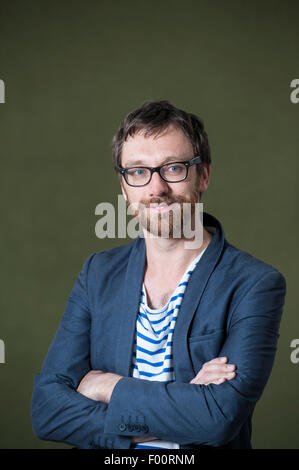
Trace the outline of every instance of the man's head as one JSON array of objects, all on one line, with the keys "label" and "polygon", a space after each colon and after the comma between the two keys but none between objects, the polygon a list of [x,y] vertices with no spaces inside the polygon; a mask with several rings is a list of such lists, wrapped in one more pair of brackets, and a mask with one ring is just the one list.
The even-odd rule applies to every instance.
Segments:
[{"label": "man's head", "polygon": [[[164,219],[168,216],[172,231],[173,219],[173,213],[177,206],[185,202],[195,203],[199,201],[201,194],[208,188],[211,159],[208,138],[201,120],[194,115],[174,107],[167,101],[147,101],[138,109],[128,114],[123,121],[112,141],[113,160],[114,166],[119,176],[123,194],[128,204],[142,204],[148,208],[150,204],[157,203],[172,204],[170,214],[166,214],[168,209],[153,211],[159,214],[159,232]],[[166,181],[161,177],[177,171],[177,167],[171,166],[166,174],[164,169],[159,172],[152,173],[149,183],[142,186],[131,186],[132,181],[122,176],[119,172],[119,168],[144,167],[154,168],[168,163],[181,162],[190,162],[195,156],[200,156],[200,163],[188,167],[186,171],[186,178],[180,181],[172,182]],[[139,216],[142,226],[149,231],[149,220],[150,208],[142,211],[136,211],[135,215]],[[134,173],[139,175],[145,171],[137,169]]]}]

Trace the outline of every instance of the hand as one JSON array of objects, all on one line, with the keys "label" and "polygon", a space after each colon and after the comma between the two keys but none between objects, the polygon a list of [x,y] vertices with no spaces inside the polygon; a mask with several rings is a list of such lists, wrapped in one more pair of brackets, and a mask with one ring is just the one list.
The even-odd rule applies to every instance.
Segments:
[{"label": "hand", "polygon": [[198,373],[190,382],[190,384],[197,384],[208,385],[212,383],[218,385],[228,380],[233,379],[236,375],[235,371],[236,367],[232,364],[227,364],[227,357],[218,357],[206,363],[205,362],[201,369]]},{"label": "hand", "polygon": [[109,373],[98,370],[91,370],[85,375],[78,386],[77,391],[87,397],[94,400],[103,402],[109,404],[111,396],[114,388],[117,382],[123,377],[117,374]]},{"label": "hand", "polygon": [[154,441],[152,440],[157,440],[157,438],[152,436],[147,436],[143,435],[145,436],[133,436],[131,442],[135,444],[143,442]]},{"label": "hand", "polygon": [[[227,380],[230,380],[236,376],[235,372],[236,367],[232,364],[228,365],[226,357],[218,357],[204,364],[201,369],[198,373],[190,382],[190,384],[200,384],[207,385],[211,383],[220,384]],[[134,436],[132,439],[132,443],[137,443],[151,441],[157,439],[156,437],[148,436]]]},{"label": "hand", "polygon": [[[106,373],[102,371],[98,370],[91,370],[84,376],[79,385],[76,391],[82,394],[87,397],[96,401],[101,401],[105,403],[109,403],[111,395],[115,385],[119,381],[122,376],[116,374],[110,373]],[[132,443],[136,443],[149,441],[157,439],[156,437],[150,436],[132,436]]]}]

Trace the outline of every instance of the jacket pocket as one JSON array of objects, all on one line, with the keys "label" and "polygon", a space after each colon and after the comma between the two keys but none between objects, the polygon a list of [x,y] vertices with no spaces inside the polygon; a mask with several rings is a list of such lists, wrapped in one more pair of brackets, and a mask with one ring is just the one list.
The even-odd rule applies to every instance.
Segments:
[{"label": "jacket pocket", "polygon": [[188,340],[189,353],[194,371],[196,375],[202,367],[204,363],[209,361],[219,356],[220,351],[225,340],[226,334],[225,329],[218,329],[213,332],[207,334],[189,337]]}]

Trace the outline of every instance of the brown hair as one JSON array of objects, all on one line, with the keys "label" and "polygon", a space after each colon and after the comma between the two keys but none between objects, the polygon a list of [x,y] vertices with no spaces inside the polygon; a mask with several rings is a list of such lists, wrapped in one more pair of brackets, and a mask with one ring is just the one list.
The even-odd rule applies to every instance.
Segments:
[{"label": "brown hair", "polygon": [[[200,155],[202,163],[211,164],[211,153],[207,134],[204,128],[203,121],[195,115],[184,111],[175,107],[167,100],[153,101],[148,100],[143,103],[141,107],[129,113],[124,119],[112,140],[112,153],[113,163],[115,171],[121,166],[121,157],[123,144],[126,140],[128,136],[133,136],[139,131],[144,131],[146,137],[147,136],[160,133],[172,124],[182,129],[190,140],[194,150],[194,156]],[[199,175],[202,168],[201,164],[197,165]]]}]

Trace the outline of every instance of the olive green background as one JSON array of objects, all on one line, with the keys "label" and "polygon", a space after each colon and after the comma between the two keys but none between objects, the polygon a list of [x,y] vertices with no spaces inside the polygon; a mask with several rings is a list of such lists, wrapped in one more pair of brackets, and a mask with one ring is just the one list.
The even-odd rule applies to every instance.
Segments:
[{"label": "olive green background", "polygon": [[1,202],[1,297],[0,337],[5,341],[6,363],[0,365],[0,448],[62,448],[68,445],[39,441],[32,432],[30,413],[33,376],[38,373],[63,313],[68,296],[84,260],[91,253],[129,242],[130,239],[97,239],[94,229],[98,217],[94,212],[97,204],[104,201],[116,203],[120,188],[111,163],[111,140],[124,116],[148,99],[167,99],[176,106],[197,114],[204,120],[211,144],[212,158],[210,187],[203,198],[204,210],[216,216],[222,223],[227,241],[278,268],[286,277],[288,290],[281,326],[278,350],[272,374],[254,415],[252,445],[256,448],[299,448],[298,385],[299,364],[290,362],[290,340],[299,337],[298,302],[298,191],[296,185],[299,149],[299,106],[290,102],[290,81],[299,77],[298,2],[294,1],[125,1],[0,1],[0,77],[6,85],[6,103],[0,105]]}]

